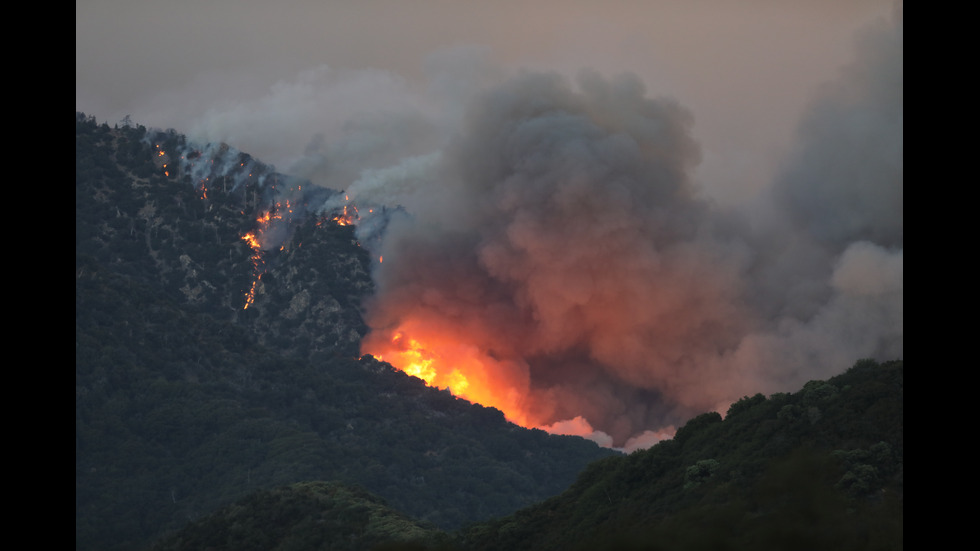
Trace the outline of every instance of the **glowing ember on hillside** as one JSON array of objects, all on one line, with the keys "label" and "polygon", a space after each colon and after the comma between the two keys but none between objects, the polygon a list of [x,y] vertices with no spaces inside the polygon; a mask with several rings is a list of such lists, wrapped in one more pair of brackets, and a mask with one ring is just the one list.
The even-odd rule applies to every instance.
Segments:
[{"label": "glowing ember on hillside", "polygon": [[356,224],[359,219],[358,211],[355,206],[351,205],[352,206],[344,206],[341,214],[339,214],[333,218],[333,221],[339,225],[343,226]]},{"label": "glowing ember on hillside", "polygon": [[[265,261],[263,255],[263,249],[262,236],[264,232],[268,231],[273,220],[281,220],[282,216],[271,211],[267,211],[256,219],[258,225],[257,229],[240,237],[252,248],[253,252],[251,259],[253,266],[253,280],[249,290],[246,294],[244,309],[248,309],[248,307],[254,303],[258,285],[265,271]],[[278,209],[282,205],[277,202],[276,207]]]},{"label": "glowing ember on hillside", "polygon": [[254,233],[251,232],[241,237],[246,241],[254,250],[258,251],[260,245]]},{"label": "glowing ember on hillside", "polygon": [[250,232],[242,236],[242,239],[247,242],[249,246],[253,249],[252,259],[254,277],[249,290],[246,294],[244,309],[248,309],[249,306],[254,303],[257,286],[264,272],[264,262],[262,255],[261,246],[255,232]]},{"label": "glowing ember on hillside", "polygon": [[[282,191],[281,197],[289,196],[294,199],[282,199],[275,202],[271,209],[265,211],[256,218],[256,229],[241,236],[253,251],[251,258],[254,276],[250,288],[246,294],[244,309],[248,309],[255,301],[256,295],[260,288],[259,283],[266,269],[266,252],[272,250],[285,251],[289,232],[289,228],[292,223],[303,218],[308,208],[307,199],[302,192],[302,185]],[[357,207],[353,205],[345,205],[337,212],[325,215],[314,223],[319,226],[328,221],[341,226],[352,226],[361,221]],[[270,187],[273,192],[279,193],[277,180]],[[347,196],[344,201],[350,201]]]},{"label": "glowing ember on hillside", "polygon": [[161,145],[157,144],[156,147],[158,151],[157,154],[157,158],[155,161],[163,170],[165,176],[169,177],[170,175],[168,168],[169,158],[163,149]]}]

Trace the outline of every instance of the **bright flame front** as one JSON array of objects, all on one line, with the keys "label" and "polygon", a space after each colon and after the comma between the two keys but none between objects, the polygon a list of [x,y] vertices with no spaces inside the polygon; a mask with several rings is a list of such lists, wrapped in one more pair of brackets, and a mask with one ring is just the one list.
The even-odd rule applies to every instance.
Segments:
[{"label": "bright flame front", "polygon": [[527,383],[524,370],[507,362],[497,360],[473,346],[459,343],[449,336],[441,336],[429,333],[409,336],[407,331],[397,330],[387,340],[374,333],[365,339],[362,349],[410,375],[420,378],[430,386],[438,388],[447,388],[454,395],[469,401],[501,410],[509,421],[525,427],[535,426],[529,418],[524,406]]}]

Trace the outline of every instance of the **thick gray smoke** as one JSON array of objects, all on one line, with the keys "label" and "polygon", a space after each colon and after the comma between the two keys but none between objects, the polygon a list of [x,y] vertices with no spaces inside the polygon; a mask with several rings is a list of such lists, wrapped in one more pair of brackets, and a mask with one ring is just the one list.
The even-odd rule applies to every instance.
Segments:
[{"label": "thick gray smoke", "polygon": [[474,98],[457,134],[436,154],[408,157],[385,171],[364,171],[350,188],[354,200],[361,190],[375,200],[385,195],[405,205],[410,216],[393,221],[383,245],[377,295],[367,310],[374,333],[365,346],[369,350],[403,329],[420,338],[437,334],[464,342],[502,366],[498,375],[520,399],[529,422],[543,426],[572,419],[606,435],[618,446],[706,410],[721,409],[747,393],[793,390],[808,379],[829,377],[864,357],[891,359],[903,355],[902,20],[874,28],[862,36],[857,60],[821,91],[800,127],[800,141],[772,188],[771,199],[752,212],[724,212],[708,203],[691,181],[700,151],[690,134],[694,116],[673,99],[651,97],[641,81],[629,75],[610,78],[586,71],[573,82],[557,74],[527,73],[514,76]]},{"label": "thick gray smoke", "polygon": [[868,29],[859,36],[856,61],[846,67],[840,79],[825,86],[799,128],[800,141],[788,166],[774,188],[780,207],[785,208],[788,216],[809,235],[838,252],[850,243],[867,239],[886,247],[902,248],[903,240],[903,33],[900,21],[896,27],[877,26]]},{"label": "thick gray smoke", "polygon": [[[207,139],[296,140],[279,146],[305,154],[289,160],[286,171],[344,193],[320,207],[331,211],[348,202],[361,207],[363,236],[385,227],[376,251],[377,295],[366,306],[371,331],[363,351],[385,350],[399,331],[454,360],[472,383],[493,387],[502,410],[527,424],[586,434],[607,445],[631,448],[652,443],[694,414],[725,408],[743,395],[795,390],[809,379],[830,377],[862,358],[892,359],[903,355],[903,39],[900,13],[895,21],[868,29],[860,38],[855,61],[817,92],[799,127],[798,139],[759,201],[737,210],[716,206],[694,181],[701,152],[693,133],[697,117],[678,100],[660,96],[637,77],[584,71],[577,76],[533,71],[512,74],[488,64],[486,52],[465,48],[431,58],[428,90],[416,88],[387,73],[315,69],[293,83],[282,82],[254,104],[207,112],[195,134]],[[401,208],[383,225],[374,224],[364,209],[375,204]],[[311,139],[288,132],[301,121],[322,129]],[[725,182],[703,182],[718,190]]]},{"label": "thick gray smoke", "polygon": [[750,326],[740,302],[739,275],[745,254],[713,234],[711,213],[692,188],[688,177],[698,159],[698,149],[689,134],[691,115],[673,101],[647,99],[642,83],[629,75],[611,80],[586,72],[575,86],[556,74],[521,74],[489,92],[474,105],[464,131],[419,184],[407,217],[390,226],[378,275],[378,296],[369,304],[369,323],[384,334],[410,323],[419,333],[451,334],[496,359],[524,367],[509,386],[527,396],[525,407],[534,423],[545,424],[582,415],[622,441],[640,428],[656,427],[677,403],[694,407],[715,406],[697,386],[704,375],[698,358],[706,347],[730,350]]}]

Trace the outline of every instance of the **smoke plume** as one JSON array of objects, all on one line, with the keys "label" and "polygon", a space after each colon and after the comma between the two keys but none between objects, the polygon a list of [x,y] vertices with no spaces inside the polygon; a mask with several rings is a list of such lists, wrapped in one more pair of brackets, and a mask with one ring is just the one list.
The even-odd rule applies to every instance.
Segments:
[{"label": "smoke plume", "polygon": [[[361,349],[403,368],[411,360],[416,372],[470,400],[499,408],[515,423],[590,437],[602,444],[630,449],[652,445],[698,412],[721,411],[744,395],[794,390],[808,380],[832,376],[862,358],[892,359],[903,355],[903,42],[901,14],[862,33],[853,62],[816,92],[785,158],[757,200],[721,207],[703,189],[723,189],[726,182],[696,180],[703,153],[695,137],[696,115],[678,98],[664,97],[634,74],[511,72],[492,64],[485,49],[461,48],[432,56],[426,66],[428,85],[420,88],[387,72],[317,68],[292,81],[280,81],[259,99],[207,110],[190,133],[202,139],[235,142],[241,149],[290,151],[276,160],[287,172],[342,192],[317,208],[330,212],[348,203],[359,206],[361,242],[372,248],[377,292],[364,306],[371,330]],[[367,216],[367,206],[382,206],[383,219]],[[291,131],[298,126],[319,128],[312,136]],[[725,179],[715,166],[711,177]]]},{"label": "smoke plume", "polygon": [[638,446],[700,411],[724,409],[744,394],[790,390],[809,379],[830,376],[862,357],[889,359],[902,356],[902,25],[872,28],[862,40],[857,61],[823,89],[800,126],[800,142],[772,187],[771,199],[750,212],[727,212],[707,202],[691,179],[700,151],[692,135],[693,115],[671,98],[651,97],[640,80],[630,74],[609,78],[587,70],[573,81],[557,74],[527,72],[515,75],[476,96],[461,120],[459,130],[437,154],[407,157],[388,169],[364,171],[350,188],[353,197],[397,200],[409,213],[388,225],[376,276],[379,291],[366,307],[372,332],[364,344],[364,352],[395,354],[412,338],[425,358],[443,361],[468,379],[462,394],[498,407],[521,424],[586,435],[606,444]]}]

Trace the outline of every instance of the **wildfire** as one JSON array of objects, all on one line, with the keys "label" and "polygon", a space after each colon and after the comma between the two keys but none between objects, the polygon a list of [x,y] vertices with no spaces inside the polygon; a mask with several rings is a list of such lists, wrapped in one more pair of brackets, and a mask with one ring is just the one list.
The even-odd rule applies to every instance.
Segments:
[{"label": "wildfire", "polygon": [[258,229],[247,233],[241,237],[249,246],[253,251],[251,258],[254,276],[251,286],[245,297],[245,304],[243,309],[248,309],[248,307],[254,303],[257,289],[259,283],[265,270],[265,261],[263,255],[261,236],[264,231],[267,230],[273,220],[281,219],[280,215],[271,211],[266,211],[257,218]]},{"label": "wildfire", "polygon": [[243,309],[247,309],[253,302],[254,304],[256,289],[258,284],[262,277],[262,273],[258,273],[256,277],[253,281],[249,290],[246,295],[245,300],[245,304]]},{"label": "wildfire", "polygon": [[410,338],[405,331],[399,330],[386,342],[381,342],[378,337],[365,339],[364,350],[410,375],[420,378],[430,386],[438,388],[447,388],[455,396],[501,410],[510,421],[526,427],[533,426],[524,408],[521,387],[527,383],[514,385],[514,379],[508,382],[506,377],[488,377],[490,373],[520,372],[471,346],[460,344],[450,337],[442,338],[428,335]]},{"label": "wildfire", "polygon": [[[401,353],[405,372],[409,374],[425,380],[428,385],[433,385],[437,375],[436,371],[432,366],[434,358],[425,351],[417,340],[411,339],[409,342],[409,348],[405,350]],[[394,342],[397,346],[399,340],[402,338],[400,334],[395,337]]]},{"label": "wildfire", "polygon": [[246,295],[244,309],[248,309],[249,306],[254,303],[256,290],[259,282],[264,272],[264,261],[262,257],[261,245],[255,232],[249,232],[241,237],[254,250],[251,258],[253,265],[253,272],[255,275],[249,290]]},{"label": "wildfire", "polygon": [[357,207],[352,205],[348,206],[343,207],[342,213],[334,217],[333,221],[339,225],[344,226],[356,224],[359,219]]},{"label": "wildfire", "polygon": [[257,251],[260,247],[260,245],[257,238],[253,232],[248,233],[241,237],[248,243],[250,247]]},{"label": "wildfire", "polygon": [[424,380],[429,386],[449,388],[454,395],[466,397],[466,392],[470,385],[468,378],[456,368],[449,367],[440,354],[427,348],[417,340],[412,338],[406,338],[403,333],[399,332],[391,340],[392,350],[387,354],[392,356],[392,363],[408,374]]},{"label": "wildfire", "polygon": [[163,149],[161,149],[161,145],[158,144],[155,146],[158,150],[157,155],[158,159],[158,163],[163,170],[165,176],[169,177],[169,169],[168,171],[169,158]]}]

